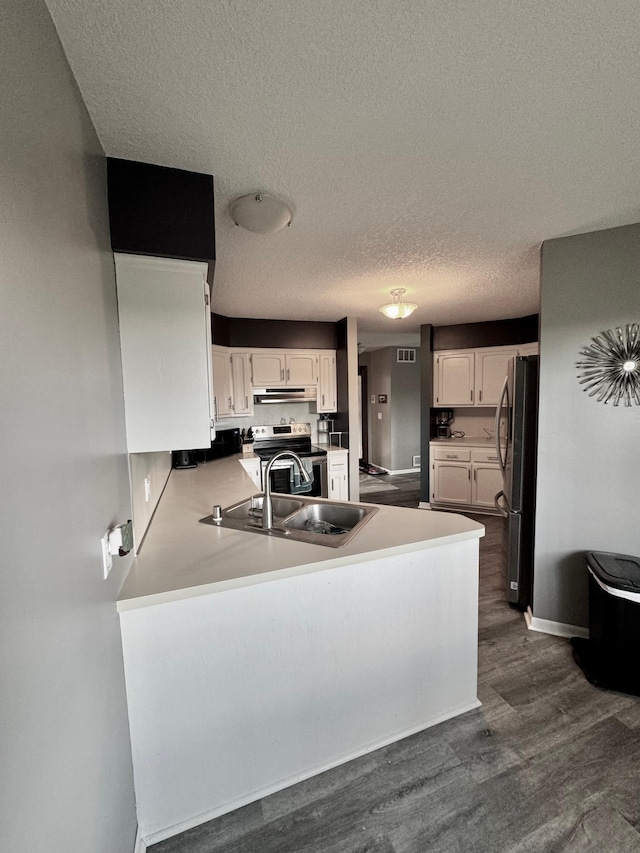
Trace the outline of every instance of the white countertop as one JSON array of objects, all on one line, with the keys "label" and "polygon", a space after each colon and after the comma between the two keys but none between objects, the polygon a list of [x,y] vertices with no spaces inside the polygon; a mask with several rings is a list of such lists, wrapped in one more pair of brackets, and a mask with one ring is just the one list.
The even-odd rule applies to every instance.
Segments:
[{"label": "white countertop", "polygon": [[[495,448],[495,437],[489,438],[485,436],[465,436],[462,438],[434,438],[430,440],[430,444],[443,444],[451,446],[484,447]],[[505,445],[505,439],[501,437],[501,445]]]},{"label": "white countertop", "polygon": [[484,526],[461,515],[445,512],[382,506],[361,532],[343,547],[332,548],[198,523],[200,519],[211,513],[213,503],[227,507],[256,493],[256,488],[238,460],[248,458],[239,454],[200,465],[196,469],[173,470],[141,548],[121,591],[117,610],[123,611],[275,580],[286,577],[335,568],[393,554],[415,551],[484,536]]}]

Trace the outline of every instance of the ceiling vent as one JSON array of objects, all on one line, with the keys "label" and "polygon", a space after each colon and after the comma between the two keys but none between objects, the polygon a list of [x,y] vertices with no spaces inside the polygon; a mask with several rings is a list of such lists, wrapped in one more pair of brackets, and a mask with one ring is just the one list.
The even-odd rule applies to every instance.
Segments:
[{"label": "ceiling vent", "polygon": [[397,351],[397,363],[416,363],[416,349],[398,348]]}]

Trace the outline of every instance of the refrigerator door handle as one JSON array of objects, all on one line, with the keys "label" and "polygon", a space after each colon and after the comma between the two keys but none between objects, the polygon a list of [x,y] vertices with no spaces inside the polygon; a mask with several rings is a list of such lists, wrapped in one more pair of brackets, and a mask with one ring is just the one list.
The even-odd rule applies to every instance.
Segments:
[{"label": "refrigerator door handle", "polygon": [[[505,456],[503,457],[500,440],[500,418],[505,399],[507,397],[507,408],[508,406],[508,385],[509,377],[507,376],[504,381],[498,404],[496,408],[495,423],[495,430],[496,450],[501,471],[504,479],[506,467],[506,455],[507,449],[505,445]],[[507,429],[507,441],[508,439],[508,427]]]},{"label": "refrigerator door handle", "polygon": [[[503,491],[500,491],[495,497],[494,502],[496,508],[501,515],[506,518],[509,514],[509,510],[507,502],[506,497]],[[507,506],[503,506],[499,503],[501,498],[503,498],[505,503]]]}]

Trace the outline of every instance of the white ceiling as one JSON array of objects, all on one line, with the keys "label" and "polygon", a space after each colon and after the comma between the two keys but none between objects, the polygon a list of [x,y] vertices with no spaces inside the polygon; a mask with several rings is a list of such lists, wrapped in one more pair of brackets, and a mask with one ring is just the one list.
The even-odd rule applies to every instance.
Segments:
[{"label": "white ceiling", "polygon": [[[640,15],[637,0],[481,0],[183,0],[46,0],[106,154],[214,174],[216,181],[216,227],[218,254],[214,285],[214,310],[230,316],[333,320],[356,315],[361,334],[399,332],[415,335],[421,323],[447,324],[521,316],[538,310],[539,248],[543,239],[640,221],[640,84],[638,58]],[[280,195],[294,207],[293,226],[273,235],[255,235],[233,225],[226,210],[230,199],[258,189]],[[399,285],[420,308],[406,321],[389,321],[377,311]]]}]

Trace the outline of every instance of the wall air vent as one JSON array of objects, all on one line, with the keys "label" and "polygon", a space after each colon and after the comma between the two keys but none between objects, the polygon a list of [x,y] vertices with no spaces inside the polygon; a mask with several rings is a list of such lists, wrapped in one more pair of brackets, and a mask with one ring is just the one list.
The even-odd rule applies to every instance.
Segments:
[{"label": "wall air vent", "polygon": [[416,363],[416,349],[398,348],[397,351],[397,363]]}]

